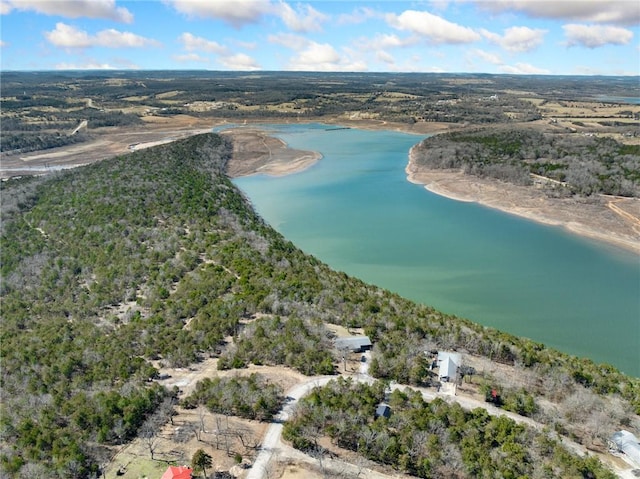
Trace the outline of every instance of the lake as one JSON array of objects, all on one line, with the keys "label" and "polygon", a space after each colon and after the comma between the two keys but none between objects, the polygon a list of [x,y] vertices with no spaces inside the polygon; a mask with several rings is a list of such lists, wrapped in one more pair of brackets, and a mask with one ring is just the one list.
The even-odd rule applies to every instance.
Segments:
[{"label": "lake", "polygon": [[407,181],[405,171],[409,148],[424,137],[389,131],[372,131],[352,129],[330,130],[324,125],[264,125],[266,129],[295,148],[322,152],[324,158],[306,171],[282,177],[254,176],[234,180],[264,219],[301,249],[339,270],[414,300],[485,325],[530,338],[565,352],[612,364],[628,374],[640,376],[640,265],[638,256],[618,248],[570,234],[561,228],[539,224],[472,203],[460,202],[441,197]]}]

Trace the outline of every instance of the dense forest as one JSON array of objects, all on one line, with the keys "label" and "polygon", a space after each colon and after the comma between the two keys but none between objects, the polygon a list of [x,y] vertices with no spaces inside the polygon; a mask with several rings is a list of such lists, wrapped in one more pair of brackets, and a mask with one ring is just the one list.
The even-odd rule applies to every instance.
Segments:
[{"label": "dense forest", "polygon": [[[515,367],[518,375],[529,379],[527,391],[515,387],[504,377],[482,377],[488,387],[501,389],[505,407],[534,417],[556,431],[586,443],[603,438],[622,426],[637,427],[640,410],[640,380],[623,375],[613,367],[562,354],[545,346],[447,315],[336,272],[301,251],[263,222],[224,173],[232,148],[220,135],[206,134],[121,156],[85,167],[41,177],[18,178],[2,182],[0,336],[2,404],[0,414],[0,464],[6,477],[97,477],[112,448],[144,433],[149,425],[169,421],[177,392],[160,386],[152,360],[181,368],[213,355],[223,368],[241,368],[248,364],[284,364],[307,375],[334,373],[337,369],[327,322],[363,328],[375,343],[371,372],[381,379],[428,386],[433,379],[423,352],[446,347]],[[269,418],[281,400],[281,391],[262,387],[258,377],[250,382],[204,382],[185,404],[263,419]],[[222,388],[236,392],[235,399],[251,395],[256,401],[221,401],[214,392]],[[502,451],[514,461],[531,436],[519,432],[519,447]],[[461,428],[473,428],[475,413],[457,412]],[[550,458],[569,453],[549,444]],[[477,428],[487,428],[494,420],[479,418]],[[415,404],[421,410],[431,406]]]},{"label": "dense forest", "polygon": [[481,129],[437,135],[424,140],[413,150],[416,163],[433,168],[447,168],[460,169],[471,175],[495,178],[516,184],[527,185],[532,183],[532,173],[554,181],[545,184],[550,194],[574,194],[589,195],[599,193],[640,197],[640,145],[625,145],[606,137],[551,133],[521,128]]}]

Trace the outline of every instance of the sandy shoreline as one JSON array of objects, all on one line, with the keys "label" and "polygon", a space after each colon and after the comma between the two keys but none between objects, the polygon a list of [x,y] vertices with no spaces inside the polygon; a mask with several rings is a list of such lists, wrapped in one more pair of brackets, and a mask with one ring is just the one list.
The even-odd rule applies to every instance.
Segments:
[{"label": "sandy shoreline", "polygon": [[312,166],[323,157],[319,152],[291,149],[283,140],[269,135],[269,132],[253,127],[239,127],[221,131],[222,136],[230,136],[233,141],[233,153],[232,158],[227,168],[227,174],[232,177],[247,176],[261,174],[272,176],[281,176],[300,172]]},{"label": "sandy shoreline", "polygon": [[457,170],[438,170],[426,168],[416,164],[412,148],[406,170],[408,181],[422,185],[430,192],[458,201],[473,202],[530,220],[549,225],[560,226],[575,234],[622,248],[640,255],[640,199],[608,196],[603,195],[593,198],[569,199],[550,198],[544,192],[533,187],[513,185],[497,180],[474,177]]}]

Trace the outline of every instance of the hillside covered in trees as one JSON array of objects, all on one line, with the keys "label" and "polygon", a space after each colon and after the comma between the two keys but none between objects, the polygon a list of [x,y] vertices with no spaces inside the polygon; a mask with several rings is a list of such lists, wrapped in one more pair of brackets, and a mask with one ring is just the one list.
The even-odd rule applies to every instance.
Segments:
[{"label": "hillside covered in trees", "polygon": [[521,128],[488,129],[484,128],[433,136],[424,140],[414,150],[414,160],[416,164],[438,169],[461,169],[467,174],[498,179],[520,185],[532,185],[532,174],[553,180],[548,184],[550,193],[566,195],[574,194],[589,195],[598,193],[636,197],[640,196],[640,146],[622,144],[611,138],[573,134],[553,133]]},{"label": "hillside covered in trees", "polygon": [[[363,328],[376,344],[370,371],[379,378],[426,386],[433,380],[423,351],[448,347],[514,367],[529,378],[529,390],[510,389],[504,378],[486,378],[491,387],[501,388],[506,406],[525,414],[534,414],[551,428],[582,441],[605,437],[619,427],[637,425],[640,411],[640,380],[625,376],[612,367],[569,356],[535,343],[443,314],[337,272],[302,252],[262,221],[224,173],[232,148],[220,135],[206,134],[103,161],[89,166],[42,177],[12,179],[2,183],[1,266],[0,313],[3,321],[0,339],[2,395],[0,450],[1,473],[9,477],[95,477],[115,446],[132,440],[150,418],[169,420],[176,393],[153,380],[159,374],[150,361],[160,359],[173,367],[185,367],[208,356],[219,356],[221,368],[241,368],[249,364],[283,364],[308,375],[333,373],[336,362],[327,322]],[[216,388],[257,389],[255,384],[204,382],[189,402],[236,413],[239,406],[214,400]],[[270,418],[279,400],[277,391],[263,399],[263,409],[244,412],[250,417]],[[597,429],[588,429],[590,410],[599,413]],[[516,456],[531,438],[519,435],[524,442],[511,450]],[[473,469],[462,469],[467,477],[474,477]],[[530,408],[529,396],[540,403]]]}]

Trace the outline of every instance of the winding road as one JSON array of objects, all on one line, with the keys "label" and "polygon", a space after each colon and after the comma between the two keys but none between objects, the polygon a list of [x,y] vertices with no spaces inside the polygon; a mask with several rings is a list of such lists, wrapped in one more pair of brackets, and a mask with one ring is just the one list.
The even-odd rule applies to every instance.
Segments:
[{"label": "winding road", "polygon": [[[269,475],[269,468],[271,460],[276,457],[282,458],[286,457],[309,463],[319,463],[316,459],[282,443],[281,439],[283,424],[292,414],[298,401],[316,387],[323,386],[339,376],[317,376],[298,384],[287,392],[287,402],[283,408],[268,428],[263,439],[260,451],[245,479],[266,479]],[[542,430],[544,425],[533,420],[508,411],[505,411],[483,401],[463,396],[456,396],[445,393],[394,383],[390,385],[391,390],[401,390],[410,389],[419,391],[425,400],[431,401],[438,396],[448,402],[456,402],[465,409],[484,408],[491,416],[505,416],[519,423],[524,424],[537,430]],[[387,479],[394,476],[386,475],[368,468],[338,460],[324,458],[323,467],[334,472],[349,473],[356,477],[362,476],[373,479]],[[361,362],[359,373],[349,377],[356,381],[371,383],[376,380],[368,375],[369,353],[365,353],[365,360]],[[565,447],[581,457],[590,454],[585,447],[564,437],[556,435],[556,439],[562,442]],[[630,468],[623,469],[615,464],[608,464],[621,479],[637,479]]]}]

